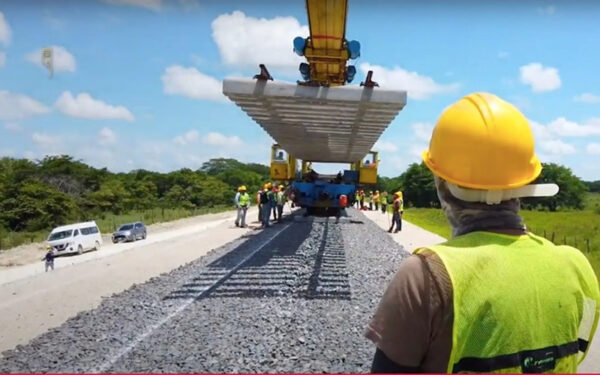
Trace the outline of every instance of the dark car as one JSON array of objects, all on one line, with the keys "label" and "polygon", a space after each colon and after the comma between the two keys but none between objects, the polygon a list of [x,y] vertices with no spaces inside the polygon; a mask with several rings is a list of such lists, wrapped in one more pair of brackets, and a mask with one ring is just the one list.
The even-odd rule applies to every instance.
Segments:
[{"label": "dark car", "polygon": [[135,241],[139,239],[145,239],[147,235],[147,231],[145,225],[139,221],[134,223],[124,224],[116,231],[112,235],[112,242],[115,243],[125,241]]}]

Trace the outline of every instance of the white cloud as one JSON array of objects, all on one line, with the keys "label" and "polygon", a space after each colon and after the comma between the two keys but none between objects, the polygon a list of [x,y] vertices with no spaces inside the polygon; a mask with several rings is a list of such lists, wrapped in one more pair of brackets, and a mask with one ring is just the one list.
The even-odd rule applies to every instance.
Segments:
[{"label": "white cloud", "polygon": [[162,0],[103,0],[107,3],[119,5],[127,5],[139,7],[155,11],[160,11],[162,4]]},{"label": "white cloud", "polygon": [[410,154],[414,159],[416,161],[421,161],[423,151],[424,151],[428,149],[428,145],[424,144],[415,144],[417,145],[412,145],[410,148]]},{"label": "white cloud", "polygon": [[19,132],[23,130],[23,128],[19,123],[15,122],[7,122],[4,124],[4,128],[9,131],[14,132]]},{"label": "white cloud", "polygon": [[178,144],[183,146],[184,145],[190,144],[197,143],[200,137],[199,131],[195,130],[191,130],[180,136],[175,137],[173,141]]},{"label": "white cloud", "polygon": [[[75,72],[76,68],[76,62],[75,58],[65,47],[55,45],[50,47],[52,48],[53,58],[52,56],[53,64],[53,68],[54,72]],[[33,51],[26,55],[26,59],[30,62],[42,68],[46,69],[42,64],[41,60],[42,52],[41,47],[40,49]]]},{"label": "white cloud", "polygon": [[552,138],[552,134],[550,129],[546,126],[534,121],[530,120],[528,120],[534,134],[535,139],[547,139]]},{"label": "white cloud", "polygon": [[434,125],[430,123],[413,123],[411,126],[416,137],[420,140],[425,142],[429,142],[433,131]]},{"label": "white cloud", "polygon": [[37,115],[43,114],[48,112],[51,110],[43,104],[36,100],[24,95],[0,90],[0,120],[18,120]]},{"label": "white cloud", "polygon": [[587,153],[593,155],[600,155],[600,143],[589,143],[586,148]]},{"label": "white cloud", "polygon": [[44,147],[50,147],[58,144],[60,139],[58,136],[53,136],[41,133],[35,132],[32,135],[32,141],[39,146]]},{"label": "white cloud", "polygon": [[297,36],[307,37],[309,34],[308,25],[302,25],[295,17],[277,17],[270,19],[249,17],[239,10],[232,13],[219,15],[212,23],[212,35],[224,63],[232,66],[258,68],[258,64],[263,63],[269,68],[282,68],[288,71],[297,71],[299,64],[305,60],[291,51],[293,48],[292,41]]},{"label": "white cloud", "polygon": [[561,82],[558,70],[552,67],[545,67],[539,63],[532,63],[520,67],[520,81],[524,84],[531,86],[533,92],[542,92],[556,90],[561,86]]},{"label": "white cloud", "polygon": [[64,91],[56,102],[55,105],[61,112],[69,116],[91,119],[119,119],[129,121],[134,121],[134,116],[125,106],[116,106],[110,105],[102,101],[92,98],[90,94],[86,93],[81,93],[74,97],[70,91]]},{"label": "white cloud", "polygon": [[587,121],[583,124],[579,124],[573,121],[569,121],[563,117],[560,117],[553,121],[548,124],[548,129],[554,133],[560,136],[573,137],[580,137],[595,136],[600,135],[600,119],[596,118],[591,119]]},{"label": "white cloud", "polygon": [[545,140],[540,143],[540,147],[545,153],[550,154],[566,155],[575,153],[576,151],[575,147],[572,145],[564,142],[560,140]]},{"label": "white cloud", "polygon": [[456,83],[446,85],[437,83],[430,77],[420,75],[415,72],[409,72],[399,67],[395,67],[391,69],[376,65],[372,65],[368,63],[363,63],[359,66],[365,76],[369,70],[373,71],[374,75],[373,79],[383,88],[407,90],[409,98],[420,100],[427,99],[434,95],[456,92],[460,86]]},{"label": "white cloud", "polygon": [[6,54],[4,52],[0,52],[0,68],[3,68],[5,66],[6,62]]},{"label": "white cloud", "polygon": [[0,13],[0,44],[7,45],[10,43],[11,37],[11,29],[3,13],[1,11]]},{"label": "white cloud", "polygon": [[242,140],[237,136],[229,136],[229,137],[217,132],[211,132],[202,137],[202,143],[206,145],[212,146],[227,147],[232,147],[239,146],[243,144]]},{"label": "white cloud", "polygon": [[378,140],[375,144],[373,148],[374,150],[393,153],[398,151],[398,148],[396,144],[392,142],[388,141]]},{"label": "white cloud", "polygon": [[540,7],[537,9],[538,13],[543,15],[550,16],[554,14],[556,10],[556,7],[552,5],[548,5],[550,6]]},{"label": "white cloud", "polygon": [[98,143],[103,146],[107,146],[112,145],[116,143],[116,136],[115,132],[111,129],[107,127],[104,127],[99,131],[98,136]]},{"label": "white cloud", "polygon": [[572,99],[577,102],[581,102],[591,104],[599,104],[600,102],[600,96],[595,95],[590,93],[584,93],[582,94],[577,96]]},{"label": "white cloud", "polygon": [[227,101],[226,97],[222,93],[222,85],[220,81],[215,78],[200,72],[196,68],[192,67],[187,68],[179,65],[173,65],[166,68],[161,78],[163,85],[163,92],[170,95],[180,95],[194,99],[202,99],[216,101]]}]

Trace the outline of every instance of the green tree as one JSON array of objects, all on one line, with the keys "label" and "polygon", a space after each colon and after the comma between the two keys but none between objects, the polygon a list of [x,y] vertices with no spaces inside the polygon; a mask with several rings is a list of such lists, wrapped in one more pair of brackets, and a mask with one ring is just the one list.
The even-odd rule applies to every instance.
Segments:
[{"label": "green tree", "polygon": [[9,228],[16,231],[24,230],[35,231],[64,224],[70,220],[75,219],[76,213],[76,204],[73,198],[66,194],[59,191],[54,188],[39,181],[26,181],[19,185],[13,187],[0,203],[0,217],[2,222]]},{"label": "green tree", "polygon": [[120,214],[130,208],[131,196],[130,192],[126,189],[123,183],[117,178],[113,177],[113,178],[108,179],[101,184],[100,189],[91,193],[87,196],[88,200],[98,209],[103,212],[110,211],[116,214]]},{"label": "green tree", "polygon": [[404,200],[405,204],[411,205],[417,207],[438,207],[440,206],[434,181],[433,175],[424,163],[412,163],[409,167],[400,177]]}]

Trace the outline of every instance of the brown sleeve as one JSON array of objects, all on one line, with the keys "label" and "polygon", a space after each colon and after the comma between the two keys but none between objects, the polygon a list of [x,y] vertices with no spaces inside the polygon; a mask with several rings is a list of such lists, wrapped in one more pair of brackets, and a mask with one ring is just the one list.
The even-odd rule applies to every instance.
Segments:
[{"label": "brown sleeve", "polygon": [[451,348],[451,336],[452,314],[451,303],[448,303],[448,297],[451,292],[451,286],[443,264],[435,254],[429,252],[423,255],[413,255],[403,262],[388,287],[367,329],[366,336],[393,361],[402,366],[415,367],[432,372],[445,372]]}]

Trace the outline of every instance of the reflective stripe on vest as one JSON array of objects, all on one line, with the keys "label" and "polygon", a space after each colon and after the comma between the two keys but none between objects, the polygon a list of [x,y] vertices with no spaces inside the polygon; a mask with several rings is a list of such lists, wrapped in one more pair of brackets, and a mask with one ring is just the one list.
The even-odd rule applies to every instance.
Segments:
[{"label": "reflective stripe on vest", "polygon": [[600,305],[600,293],[597,279],[588,261],[579,250],[566,246],[556,246],[549,241],[535,235],[511,236],[486,232],[474,232],[428,248],[440,257],[452,282],[454,317],[452,333],[452,348],[447,372],[554,372],[571,373],[576,372],[578,364],[584,357],[597,325]]},{"label": "reflective stripe on vest", "polygon": [[239,201],[238,201],[240,206],[247,207],[249,204],[250,198],[248,194],[246,193],[242,193],[241,195],[240,193]]}]

